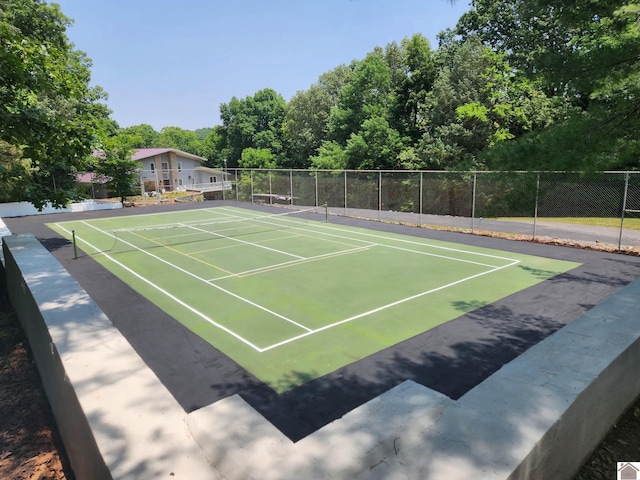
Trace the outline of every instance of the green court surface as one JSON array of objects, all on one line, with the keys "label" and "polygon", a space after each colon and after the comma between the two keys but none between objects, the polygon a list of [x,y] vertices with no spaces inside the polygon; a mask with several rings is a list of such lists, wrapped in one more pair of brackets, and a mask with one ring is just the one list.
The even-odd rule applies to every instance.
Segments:
[{"label": "green court surface", "polygon": [[271,215],[235,207],[216,207],[185,211],[127,216],[47,224],[70,240],[74,231],[77,246],[163,310],[277,391],[283,392],[426,331],[463,314],[577,267],[577,263],[474,247],[311,220],[294,213]]}]

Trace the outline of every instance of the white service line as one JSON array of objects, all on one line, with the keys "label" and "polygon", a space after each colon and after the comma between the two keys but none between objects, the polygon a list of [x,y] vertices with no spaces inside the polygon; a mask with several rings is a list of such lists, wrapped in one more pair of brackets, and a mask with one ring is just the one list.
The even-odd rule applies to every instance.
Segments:
[{"label": "white service line", "polygon": [[[171,263],[161,258],[122,239],[118,238],[118,241],[122,242],[143,253],[150,256],[155,259],[172,267],[179,271],[213,287],[243,302],[253,306],[274,316],[290,323],[306,331],[312,331],[309,328],[297,322],[241,296],[234,293],[220,286],[210,282],[203,278],[198,276],[191,272]],[[82,223],[100,232],[105,235],[116,238],[115,236],[92,225],[82,220]],[[85,243],[89,244],[86,240]],[[93,248],[97,251],[100,250]],[[107,258],[112,259],[109,256]]]},{"label": "white service line", "polygon": [[232,240],[236,242],[255,247],[260,248],[280,254],[293,257],[299,260],[303,260],[306,258],[301,256],[275,249],[264,245],[258,244],[240,239],[234,237],[222,235],[215,232],[211,232],[207,230],[199,228],[198,227],[186,224],[180,224],[190,229],[206,233],[215,236],[219,238],[224,238]]},{"label": "white service line", "polygon": [[345,254],[349,254],[370,249],[372,245],[364,245],[366,246],[356,247],[352,249],[328,253],[310,257],[306,257],[302,260],[294,260],[290,261],[249,270],[216,278],[209,279],[208,281],[216,281],[231,278],[240,277],[251,274],[287,266],[292,266],[328,257],[339,256]]},{"label": "white service line", "polygon": [[[494,265],[443,255],[415,250],[407,248],[372,241],[348,236],[314,230],[307,227],[291,226],[286,226],[286,228],[327,236],[359,242],[366,242],[367,244],[377,246],[423,255],[482,266],[495,269],[496,265]],[[512,262],[517,260],[498,256],[434,245],[427,243],[419,242],[403,239],[392,238],[360,232],[348,231],[348,233],[399,242],[439,249],[472,255],[482,256]],[[317,227],[333,230],[344,233],[346,231],[339,228],[326,226],[318,223]],[[268,223],[268,217],[263,220],[252,218],[253,220],[267,224],[284,227],[283,225]],[[295,224],[298,222],[287,220],[291,223]],[[241,219],[244,217],[236,217]]]},{"label": "white service line", "polygon": [[[259,347],[250,342],[226,327],[216,322],[201,312],[184,302],[138,273],[115,259],[106,253],[101,251],[101,254],[117,265],[160,292],[169,298],[214,326],[226,332],[255,350],[259,352],[262,350]],[[75,239],[84,243],[94,250],[100,253],[100,250],[89,242],[76,235]],[[55,225],[69,235],[71,235],[71,232],[57,223]]]},{"label": "white service line", "polygon": [[260,349],[261,353],[281,346],[319,332],[330,329],[335,327],[376,313],[381,311],[398,305],[456,285],[494,272],[506,268],[521,262],[517,260],[512,263],[470,276],[430,290],[381,306],[367,312],[362,313],[322,327],[271,345]]}]

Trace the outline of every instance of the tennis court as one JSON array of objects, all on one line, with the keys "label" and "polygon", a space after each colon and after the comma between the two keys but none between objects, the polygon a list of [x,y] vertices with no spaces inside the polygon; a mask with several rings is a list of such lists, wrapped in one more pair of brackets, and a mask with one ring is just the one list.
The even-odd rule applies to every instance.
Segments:
[{"label": "tennis court", "polygon": [[580,266],[576,262],[502,251],[322,221],[322,215],[288,212],[275,214],[229,206],[103,218],[91,218],[50,223],[49,227],[70,240],[74,234],[79,256],[88,255],[209,344],[218,349],[280,394],[390,347],[479,308]]}]

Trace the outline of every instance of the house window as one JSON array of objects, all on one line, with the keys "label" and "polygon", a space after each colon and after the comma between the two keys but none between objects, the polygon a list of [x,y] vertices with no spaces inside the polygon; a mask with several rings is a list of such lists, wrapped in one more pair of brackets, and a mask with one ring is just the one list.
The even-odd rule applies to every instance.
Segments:
[{"label": "house window", "polygon": [[168,163],[166,162],[162,162],[162,169],[163,171],[167,171],[168,169]]},{"label": "house window", "polygon": [[216,177],[210,176],[209,179],[209,183],[215,183],[216,181]]},{"label": "house window", "polygon": [[177,166],[178,172],[181,172],[182,170],[182,162],[178,161],[180,162],[177,162]]},{"label": "house window", "polygon": [[151,172],[154,172],[155,170],[155,163],[151,162],[150,164],[150,168]]},{"label": "house window", "polygon": [[183,184],[183,180],[182,178],[178,178],[177,180],[177,184],[178,186],[182,186]]}]

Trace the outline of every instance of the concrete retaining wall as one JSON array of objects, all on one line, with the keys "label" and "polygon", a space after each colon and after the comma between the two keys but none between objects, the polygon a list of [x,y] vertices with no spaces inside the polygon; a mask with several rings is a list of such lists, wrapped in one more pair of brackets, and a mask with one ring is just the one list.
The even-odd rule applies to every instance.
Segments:
[{"label": "concrete retaining wall", "polygon": [[197,480],[213,480],[219,477],[208,463],[186,428],[184,411],[87,294],[49,252],[32,235],[13,235],[2,238],[9,297],[26,333],[75,475],[78,480],[127,479],[133,480],[163,478]]},{"label": "concrete retaining wall", "polygon": [[94,200],[87,200],[82,202],[69,204],[66,208],[57,209],[50,206],[46,206],[39,212],[30,202],[22,202],[0,203],[0,217],[14,217],[56,213],[75,212],[102,210],[109,210],[122,208],[122,202],[98,202]]},{"label": "concrete retaining wall", "polygon": [[56,318],[46,313],[55,311],[52,307],[59,305],[68,310],[60,303],[64,298],[71,299],[78,294],[78,288],[70,288],[61,266],[55,266],[52,261],[53,257],[32,238],[3,237],[3,249],[5,260],[5,267],[9,298],[23,327],[36,362],[44,388],[53,412],[73,470],[78,479],[112,479],[98,449],[85,412],[76,396],[75,385],[69,381],[58,349],[61,344],[63,355],[67,345],[65,338],[69,332],[60,331],[61,335],[54,342],[49,329],[66,330],[64,318]]}]

